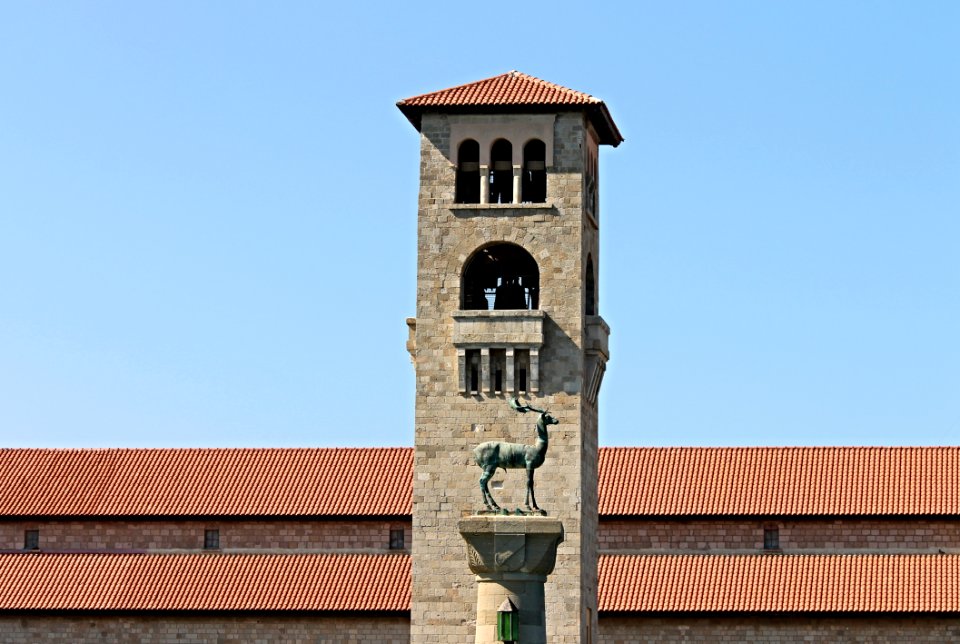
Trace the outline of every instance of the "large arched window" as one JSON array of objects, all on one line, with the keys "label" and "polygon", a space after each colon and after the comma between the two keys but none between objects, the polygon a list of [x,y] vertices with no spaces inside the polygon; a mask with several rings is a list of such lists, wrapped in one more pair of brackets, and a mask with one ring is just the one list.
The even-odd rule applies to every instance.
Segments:
[{"label": "large arched window", "polygon": [[461,143],[458,149],[456,185],[456,203],[480,203],[480,190],[479,145],[476,140],[468,139]]},{"label": "large arched window", "polygon": [[490,203],[513,203],[513,177],[512,154],[512,145],[508,140],[499,139],[493,143],[491,150],[490,193]]},{"label": "large arched window", "polygon": [[585,315],[597,315],[597,308],[596,285],[594,267],[592,256],[588,255],[587,260],[585,274]]},{"label": "large arched window", "polygon": [[504,309],[508,310],[529,309],[539,309],[539,268],[533,257],[522,247],[509,243],[498,243],[480,249],[468,260],[463,273],[462,290],[462,308],[468,310]]},{"label": "large arched window", "polygon": [[541,203],[546,202],[546,169],[545,160],[546,148],[544,142],[534,138],[524,146],[523,153],[522,193],[522,202]]}]

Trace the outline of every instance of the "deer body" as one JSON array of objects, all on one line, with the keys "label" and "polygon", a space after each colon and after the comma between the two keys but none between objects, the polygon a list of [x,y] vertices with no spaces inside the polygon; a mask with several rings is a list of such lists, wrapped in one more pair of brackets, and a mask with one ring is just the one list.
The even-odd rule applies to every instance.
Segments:
[{"label": "deer body", "polygon": [[533,445],[493,441],[482,443],[473,450],[476,463],[483,471],[480,480],[480,487],[486,507],[491,510],[501,509],[494,500],[488,488],[489,479],[493,476],[497,468],[510,469],[527,469],[527,484],[526,507],[531,510],[539,510],[534,496],[534,471],[544,463],[548,445],[547,426],[560,423],[547,412],[528,408],[533,411],[540,411],[540,416],[536,424],[537,438]]}]

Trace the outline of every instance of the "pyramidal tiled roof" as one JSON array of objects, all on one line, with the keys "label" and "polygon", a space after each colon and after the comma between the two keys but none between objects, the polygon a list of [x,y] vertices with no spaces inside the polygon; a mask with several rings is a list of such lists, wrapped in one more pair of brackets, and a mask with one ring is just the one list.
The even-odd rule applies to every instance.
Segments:
[{"label": "pyramidal tiled roof", "polygon": [[296,516],[405,516],[411,514],[413,450],[406,448],[269,448],[199,449],[0,449],[0,516],[136,517],[177,516],[285,517]]},{"label": "pyramidal tiled roof", "polygon": [[530,105],[546,106],[599,105],[602,101],[588,94],[573,90],[514,70],[497,76],[441,90],[404,99],[397,105],[449,107],[463,105],[476,106],[507,106]]},{"label": "pyramidal tiled roof", "polygon": [[786,447],[704,448],[605,448],[600,450],[600,514],[607,516],[713,516],[774,515],[779,516],[876,515],[960,515],[960,447]]},{"label": "pyramidal tiled roof", "polygon": [[0,554],[0,611],[73,611],[406,611],[410,609],[410,559],[408,555],[390,554],[79,554]]},{"label": "pyramidal tiled roof", "polygon": [[786,555],[759,554],[755,555],[607,555],[599,557],[599,610],[603,612],[653,613],[676,612],[857,612],[960,613],[960,555],[893,555],[871,554],[834,555],[820,554]]},{"label": "pyramidal tiled roof", "polygon": [[582,110],[587,112],[601,137],[601,142],[617,146],[623,139],[603,101],[586,93],[574,90],[514,70],[493,77],[401,100],[396,104],[419,130],[421,114],[427,111],[457,112],[550,111]]}]

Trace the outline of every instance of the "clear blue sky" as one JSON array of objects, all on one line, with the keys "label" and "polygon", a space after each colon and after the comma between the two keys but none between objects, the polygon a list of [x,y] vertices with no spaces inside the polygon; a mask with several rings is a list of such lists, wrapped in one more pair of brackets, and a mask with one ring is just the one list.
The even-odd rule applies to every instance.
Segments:
[{"label": "clear blue sky", "polygon": [[601,395],[602,445],[956,444],[960,428],[960,2],[691,2],[278,3],[230,2],[0,2],[0,444],[8,446],[179,446],[412,445],[414,373],[405,350],[405,318],[415,313],[415,235],[418,135],[394,106],[399,99],[516,69],[605,99],[627,142],[601,154],[601,312],[612,328],[611,360]]}]

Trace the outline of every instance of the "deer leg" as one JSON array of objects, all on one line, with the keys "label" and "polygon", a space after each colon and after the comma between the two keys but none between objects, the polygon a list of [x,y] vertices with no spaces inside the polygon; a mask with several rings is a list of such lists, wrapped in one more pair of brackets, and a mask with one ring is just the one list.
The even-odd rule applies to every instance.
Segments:
[{"label": "deer leg", "polygon": [[527,471],[528,476],[527,487],[526,506],[528,510],[540,511],[535,499],[534,488],[534,468],[528,468]]},{"label": "deer leg", "polygon": [[500,509],[494,500],[488,488],[488,482],[494,474],[496,470],[496,466],[484,469],[479,481],[485,505],[489,510],[498,510]]}]

